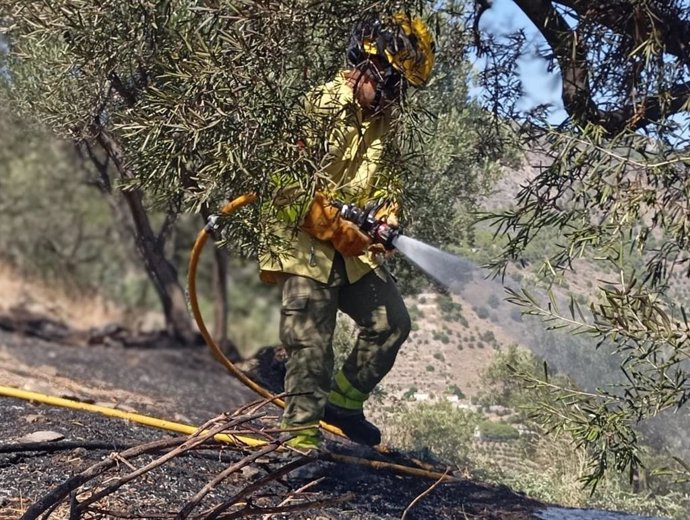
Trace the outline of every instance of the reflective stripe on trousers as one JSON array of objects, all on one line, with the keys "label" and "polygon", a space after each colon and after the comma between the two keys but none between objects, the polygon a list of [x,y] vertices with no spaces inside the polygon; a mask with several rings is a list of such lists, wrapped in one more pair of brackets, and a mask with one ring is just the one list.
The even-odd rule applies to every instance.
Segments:
[{"label": "reflective stripe on trousers", "polygon": [[384,267],[378,267],[353,284],[348,283],[342,258],[337,253],[330,278],[325,284],[312,279],[295,275],[288,275],[283,282],[280,331],[280,338],[288,354],[285,381],[285,392],[297,395],[288,396],[282,422],[291,425],[314,424],[320,420],[332,386],[334,357],[332,343],[338,309],[350,316],[359,327],[359,333],[353,349],[343,365],[342,374],[352,387],[366,396],[392,368],[400,347],[409,334],[411,326],[409,314],[392,277]]}]

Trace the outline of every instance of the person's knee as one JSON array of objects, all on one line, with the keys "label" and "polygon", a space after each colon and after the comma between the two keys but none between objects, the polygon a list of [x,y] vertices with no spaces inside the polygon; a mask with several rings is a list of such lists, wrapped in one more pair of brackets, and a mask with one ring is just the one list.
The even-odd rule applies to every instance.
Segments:
[{"label": "person's knee", "polygon": [[405,311],[396,316],[395,325],[395,329],[399,338],[400,344],[407,339],[411,331],[412,325],[410,316],[406,308],[402,310]]},{"label": "person's knee", "polygon": [[387,313],[387,330],[383,333],[387,338],[391,338],[396,345],[402,344],[409,336],[411,329],[411,318],[406,308],[403,307]]}]

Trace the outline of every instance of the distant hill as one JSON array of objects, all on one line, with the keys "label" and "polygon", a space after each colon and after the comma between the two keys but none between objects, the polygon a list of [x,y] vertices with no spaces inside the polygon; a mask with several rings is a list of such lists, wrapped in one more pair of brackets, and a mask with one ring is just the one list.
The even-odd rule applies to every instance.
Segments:
[{"label": "distant hill", "polygon": [[[403,347],[392,371],[380,385],[385,394],[399,398],[415,394],[422,399],[447,399],[461,391],[460,403],[466,405],[482,391],[482,372],[492,363],[497,349],[516,344],[529,349],[547,362],[552,370],[568,375],[587,391],[620,382],[624,377],[619,368],[622,358],[605,347],[595,350],[591,337],[570,335],[567,331],[550,331],[540,319],[521,316],[521,310],[505,301],[505,286],[517,289],[524,287],[538,295],[544,295],[545,289],[533,271],[533,266],[528,265],[523,268],[509,268],[503,282],[487,278],[490,273],[477,267],[471,271],[471,280],[462,286],[459,292],[449,297],[433,293],[425,293],[408,299],[408,306],[413,317],[414,329],[408,341]],[[640,424],[648,439],[655,446],[675,449],[687,459],[690,455],[690,416],[682,412],[678,414],[668,413]],[[536,153],[528,152],[521,168],[505,168],[503,177],[497,181],[494,192],[482,201],[483,210],[496,210],[509,207],[520,187],[534,177],[546,159]],[[565,285],[552,287],[556,299],[566,312],[571,295],[587,307],[599,281],[609,279],[615,273],[598,270],[595,265],[585,260],[578,260]],[[670,298],[685,302],[690,296],[690,281],[681,275],[667,293]],[[492,242],[483,247],[495,247]]]}]

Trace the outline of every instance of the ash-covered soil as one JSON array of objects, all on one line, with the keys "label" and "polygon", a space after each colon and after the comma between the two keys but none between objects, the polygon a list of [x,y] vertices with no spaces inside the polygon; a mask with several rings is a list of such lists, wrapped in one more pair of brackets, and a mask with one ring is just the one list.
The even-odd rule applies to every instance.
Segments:
[{"label": "ash-covered soil", "polygon": [[[0,331],[0,384],[115,407],[186,423],[200,424],[224,412],[232,411],[258,398],[228,374],[204,348],[173,348],[139,349],[100,346],[80,347],[46,342]],[[408,520],[526,520],[542,505],[504,487],[493,487],[465,480],[434,486],[434,480],[351,464],[316,460],[297,472],[266,484],[228,512],[226,518],[254,517],[262,518],[394,520],[404,516]],[[19,519],[32,504],[75,475],[125,448],[175,436],[171,433],[96,414],[45,405],[9,397],[0,397],[0,519]],[[217,446],[174,458],[157,469],[136,478],[79,517],[88,518],[173,518],[194,495],[222,471],[252,454],[256,449],[221,448]],[[210,491],[191,514],[190,519],[299,457],[293,453],[271,453],[234,472]],[[162,455],[158,454],[118,461],[113,468],[77,489],[76,502],[89,495],[96,485],[105,485]],[[26,435],[46,430],[64,436],[52,444],[71,443],[68,450],[2,451],[24,441]],[[49,518],[70,518],[68,499],[59,505]],[[364,455],[366,451],[341,442],[333,445],[347,454]],[[268,416],[261,419],[265,425],[275,422],[280,411],[266,407]],[[302,511],[298,509],[305,500],[321,504]],[[294,507],[289,512],[271,513],[269,507]],[[393,462],[406,462],[406,457],[399,456]],[[93,442],[105,443],[94,448]]]}]

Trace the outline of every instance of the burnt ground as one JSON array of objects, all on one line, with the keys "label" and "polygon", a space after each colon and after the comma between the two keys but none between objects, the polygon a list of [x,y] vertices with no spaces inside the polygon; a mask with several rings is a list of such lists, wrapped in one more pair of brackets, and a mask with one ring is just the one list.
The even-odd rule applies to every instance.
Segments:
[{"label": "burnt ground", "polygon": [[[205,348],[127,348],[120,345],[75,346],[44,341],[0,330],[0,384],[128,410],[195,425],[257,399],[255,395],[226,373]],[[298,473],[272,481],[261,488],[227,519],[251,515],[255,518],[338,519],[409,520],[527,520],[543,505],[508,489],[465,480],[433,486],[435,480],[339,462],[314,461]],[[172,437],[176,434],[96,414],[0,396],[0,519],[17,519],[33,504],[72,476],[130,446]],[[186,456],[177,456],[157,469],[129,482],[80,518],[172,518],[191,497],[228,466],[252,454],[251,450],[215,446]],[[194,513],[211,507],[299,456],[294,453],[270,453],[231,475],[205,496]],[[39,431],[51,431],[65,436],[51,445],[70,449],[2,452],[22,441],[24,436]],[[102,485],[153,459],[153,454],[119,462],[99,479],[78,488],[77,501],[90,494],[89,486]],[[271,514],[253,508],[272,507],[293,494],[289,504],[296,510]],[[56,508],[50,518],[70,518],[66,501]],[[346,453],[362,455],[364,451],[340,442],[333,444]],[[275,422],[278,409],[268,409],[268,416],[261,419],[264,424]],[[304,500],[319,504],[305,511],[298,510]],[[408,463],[410,458],[399,454],[394,462]],[[96,440],[106,445],[93,446]]]}]

